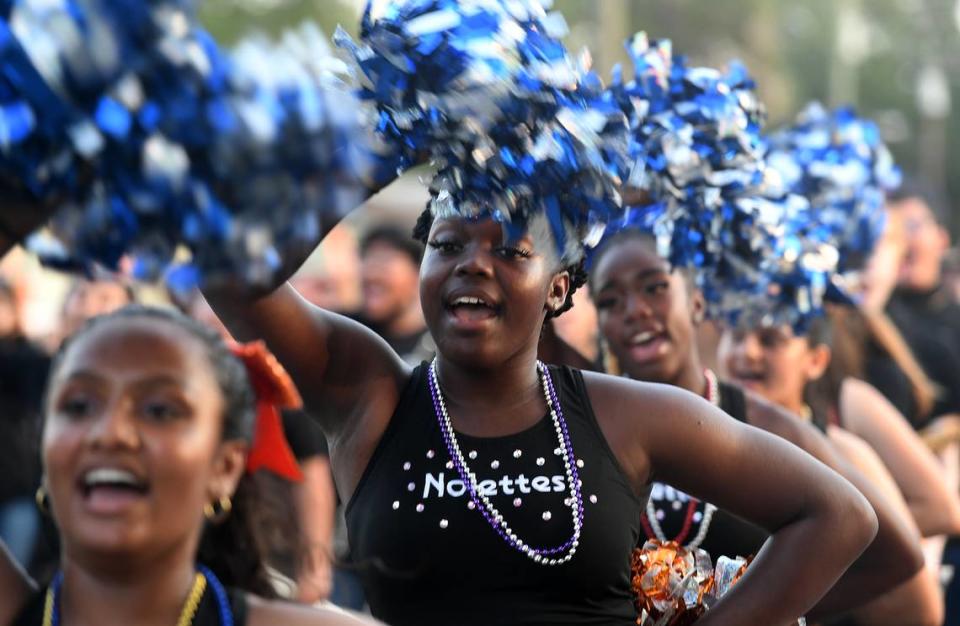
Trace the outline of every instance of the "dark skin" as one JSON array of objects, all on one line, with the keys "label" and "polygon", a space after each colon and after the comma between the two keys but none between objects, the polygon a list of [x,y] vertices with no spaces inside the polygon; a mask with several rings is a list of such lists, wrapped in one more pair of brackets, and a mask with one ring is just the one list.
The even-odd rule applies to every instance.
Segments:
[{"label": "dark skin", "polygon": [[[785,624],[808,612],[873,540],[878,521],[868,502],[836,473],[774,436],[731,421],[713,406],[687,392],[595,374],[584,374],[588,392],[602,429],[638,495],[645,497],[652,480],[668,482],[766,528],[773,535],[742,581],[699,622],[704,626]],[[545,245],[528,238],[506,246],[499,225],[440,220],[434,224],[421,271],[421,298],[427,323],[438,346],[438,369],[456,430],[477,436],[495,436],[519,431],[537,421],[547,410],[538,388],[535,365],[538,340],[547,312],[562,306],[570,279]],[[208,290],[208,298],[234,335],[240,339],[263,338],[288,370],[302,392],[308,410],[320,420],[331,441],[331,464],[342,500],[348,501],[386,428],[411,371],[384,341],[357,323],[310,305],[285,283],[259,298],[227,285]],[[489,299],[494,311],[491,319],[452,320],[445,301],[458,290]],[[735,478],[746,474],[758,477],[749,490],[741,489]],[[0,253],[14,243],[0,239]],[[701,454],[704,447],[713,451],[708,459]],[[285,276],[298,266],[293,258]]]},{"label": "dark skin", "polygon": [[[705,626],[786,623],[809,610],[871,541],[877,524],[868,503],[845,481],[823,465],[774,436],[734,422],[700,398],[686,392],[595,374],[585,374],[587,389],[602,429],[637,493],[644,496],[652,479],[663,480],[717,503],[768,529],[773,537],[742,582],[700,622]],[[438,219],[432,229],[421,272],[421,297],[425,318],[438,348],[438,372],[456,430],[472,435],[490,437],[521,431],[541,419],[546,410],[536,375],[537,344],[546,315],[563,304],[570,280],[551,251],[528,236],[515,243],[504,243],[500,226],[490,221],[474,222]],[[297,382],[311,413],[320,420],[332,442],[331,460],[341,498],[348,501],[388,424],[411,371],[385,343],[359,324],[309,305],[286,284],[268,296],[251,301],[210,293],[214,307],[237,337],[263,337]],[[459,296],[480,297],[490,306],[469,309],[450,306]],[[761,477],[750,491],[742,489],[733,478],[745,472]],[[715,451],[706,460],[701,453],[705,446]]]},{"label": "dark skin", "polygon": [[[628,237],[610,243],[598,259],[591,277],[591,291],[597,306],[601,330],[621,370],[632,378],[681,387],[699,395],[705,394],[707,385],[694,337],[696,325],[703,319],[704,304],[701,296],[689,288],[682,274],[672,270],[656,253],[650,241],[641,237]],[[858,605],[908,579],[923,566],[917,533],[907,526],[871,483],[837,453],[827,439],[819,431],[756,394],[747,391],[747,420],[749,424],[793,443],[837,471],[857,486],[872,504],[880,521],[880,532],[871,546],[810,615],[831,615]]]}]

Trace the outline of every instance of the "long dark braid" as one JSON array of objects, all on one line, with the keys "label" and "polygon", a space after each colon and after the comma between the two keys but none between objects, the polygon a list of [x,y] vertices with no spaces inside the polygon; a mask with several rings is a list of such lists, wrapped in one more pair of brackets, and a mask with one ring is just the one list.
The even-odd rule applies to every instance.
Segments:
[{"label": "long dark braid", "polygon": [[[573,307],[573,296],[576,291],[587,283],[588,275],[586,268],[586,258],[582,257],[578,262],[568,265],[562,269],[570,275],[570,286],[564,302],[556,311],[549,312],[546,319],[556,318]],[[428,242],[429,234],[435,218],[428,206],[419,216],[413,230],[413,237],[424,245]]]}]

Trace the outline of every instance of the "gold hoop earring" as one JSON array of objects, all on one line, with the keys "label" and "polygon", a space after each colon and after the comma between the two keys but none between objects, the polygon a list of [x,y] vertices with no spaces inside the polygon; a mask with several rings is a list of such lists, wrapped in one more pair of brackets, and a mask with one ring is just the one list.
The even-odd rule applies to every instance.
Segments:
[{"label": "gold hoop earring", "polygon": [[229,496],[223,496],[213,503],[206,503],[203,508],[204,517],[212,524],[221,524],[228,518],[233,506]]},{"label": "gold hoop earring", "polygon": [[35,492],[35,503],[40,512],[44,515],[49,515],[50,511],[49,500],[49,495],[44,485],[40,485]]}]

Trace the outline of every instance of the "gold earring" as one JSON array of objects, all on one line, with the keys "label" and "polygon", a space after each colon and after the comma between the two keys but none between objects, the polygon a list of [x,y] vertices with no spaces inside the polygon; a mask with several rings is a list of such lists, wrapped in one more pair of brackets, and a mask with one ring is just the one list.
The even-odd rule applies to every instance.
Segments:
[{"label": "gold earring", "polygon": [[206,503],[203,508],[204,517],[213,524],[219,524],[224,522],[227,518],[232,510],[232,502],[229,496],[222,496],[216,502],[210,503]]},{"label": "gold earring", "polygon": [[49,515],[50,511],[49,502],[49,495],[44,485],[40,485],[35,492],[35,503],[40,512],[45,515]]}]

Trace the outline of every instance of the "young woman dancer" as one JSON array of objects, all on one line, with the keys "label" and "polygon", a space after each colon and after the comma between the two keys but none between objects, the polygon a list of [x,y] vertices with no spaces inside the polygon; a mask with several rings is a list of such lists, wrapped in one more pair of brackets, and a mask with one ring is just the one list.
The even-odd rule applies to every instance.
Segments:
[{"label": "young woman dancer", "polygon": [[35,594],[4,552],[0,562],[0,623],[27,626],[59,624],[255,625],[262,624],[343,625],[369,623],[335,612],[319,610],[268,600],[272,593],[261,558],[262,542],[252,521],[260,514],[250,477],[243,474],[254,425],[254,394],[246,368],[215,333],[178,314],[154,309],[129,308],[94,320],[64,346],[56,357],[47,394],[42,451],[45,477],[37,502],[56,520],[62,544],[61,571],[45,589]]},{"label": "young woman dancer", "polygon": [[[657,254],[651,237],[631,228],[611,237],[593,257],[590,284],[608,354],[608,368],[634,379],[680,386],[711,399],[737,420],[768,430],[793,442],[843,471],[869,496],[881,518],[881,525],[891,546],[907,550],[916,566],[898,576],[899,566],[881,551],[861,560],[848,574],[854,585],[875,591],[889,582],[892,575],[902,583],[919,570],[919,536],[909,520],[899,515],[862,473],[852,468],[815,429],[800,423],[792,415],[744,389],[718,381],[714,373],[701,367],[695,337],[696,326],[703,318],[705,306],[701,295],[690,286],[682,271],[672,271],[668,263]],[[713,505],[689,497],[685,492],[663,484],[655,488],[642,520],[648,537],[663,537],[702,547],[715,557],[752,554],[763,544],[765,536],[755,527]],[[828,614],[833,611],[827,606],[820,606]],[[861,600],[871,595],[860,593]]]},{"label": "young woman dancer", "polygon": [[[921,445],[917,436],[903,417],[881,393],[861,380],[833,372],[831,378],[842,381],[835,385],[818,385],[825,376],[831,361],[830,344],[834,344],[830,318],[821,318],[813,322],[806,333],[798,335],[788,327],[726,331],[722,337],[718,356],[722,372],[738,384],[811,421],[824,431],[835,445],[885,491],[888,499],[906,511],[918,526],[923,521],[929,527],[932,515],[941,518],[949,515],[955,503],[947,498],[939,507],[917,502],[917,493],[947,491],[932,454]],[[853,613],[858,623],[883,625],[940,624],[943,619],[943,602],[939,587],[939,558],[907,585]],[[853,421],[865,431],[863,438],[844,426],[844,417]],[[914,462],[911,456],[921,456],[922,462]]]}]

